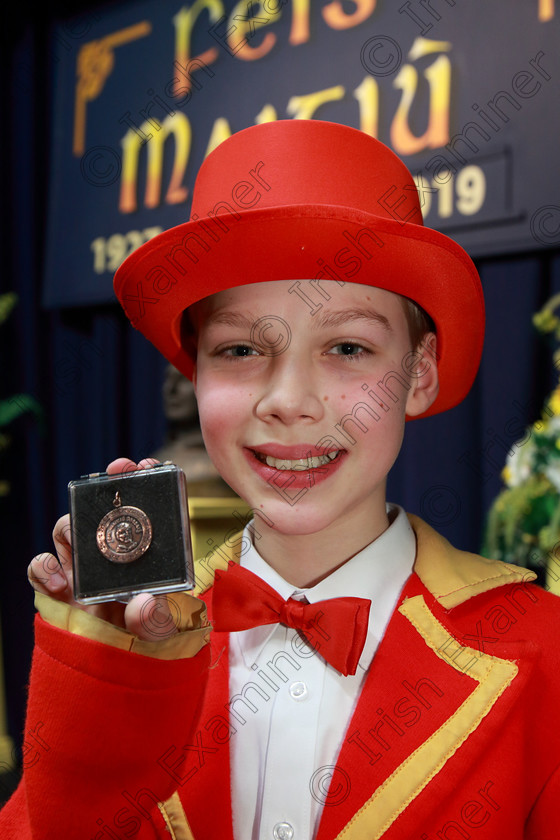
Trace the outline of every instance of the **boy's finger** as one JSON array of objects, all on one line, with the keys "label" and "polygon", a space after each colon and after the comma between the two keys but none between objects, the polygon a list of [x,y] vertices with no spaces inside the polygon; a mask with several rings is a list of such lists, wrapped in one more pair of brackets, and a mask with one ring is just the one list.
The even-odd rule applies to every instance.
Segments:
[{"label": "boy's finger", "polygon": [[141,469],[145,469],[160,463],[156,458],[146,458],[137,463],[128,458],[122,457],[111,462],[107,467],[106,472],[111,475],[121,473],[133,472]]},{"label": "boy's finger", "polygon": [[111,475],[121,473],[134,472],[140,467],[135,462],[128,458],[122,457],[114,460],[107,467],[106,472]]},{"label": "boy's finger", "polygon": [[68,581],[60,564],[56,557],[52,554],[48,553],[42,553],[33,558],[28,567],[28,577],[29,581],[35,590],[48,594],[61,594],[68,588]]},{"label": "boy's finger", "polygon": [[157,459],[151,458],[146,458],[140,461],[138,464],[130,459],[122,457],[111,462],[107,467],[106,472],[110,475],[132,472],[142,469],[149,468],[160,463]]},{"label": "boy's finger", "polygon": [[71,573],[72,563],[72,552],[71,543],[72,545],[70,518],[69,514],[66,514],[57,521],[53,530],[53,539],[60,564],[63,568],[65,573]]},{"label": "boy's finger", "polygon": [[160,464],[158,463],[162,463],[156,459],[152,458],[145,458],[138,463],[138,468],[143,469],[147,469],[154,466]]}]

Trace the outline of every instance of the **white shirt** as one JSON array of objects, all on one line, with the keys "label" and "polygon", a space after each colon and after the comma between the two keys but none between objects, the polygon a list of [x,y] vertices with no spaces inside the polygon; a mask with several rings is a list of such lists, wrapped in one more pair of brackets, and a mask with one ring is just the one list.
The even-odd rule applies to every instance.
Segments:
[{"label": "white shirt", "polygon": [[[308,645],[295,630],[279,624],[262,626],[230,634],[230,720],[236,731],[231,740],[233,829],[236,840],[310,840],[315,836],[338,754],[365,677],[415,560],[416,546],[414,533],[402,508],[388,504],[390,526],[382,535],[317,585],[299,590],[287,582],[262,559],[253,544],[241,558],[241,564],[260,577],[284,599],[305,597],[311,604],[334,597],[350,596],[372,599],[367,637],[355,676],[342,676]],[[339,796],[343,796],[346,778],[335,778]],[[250,540],[250,523],[244,535]]]}]

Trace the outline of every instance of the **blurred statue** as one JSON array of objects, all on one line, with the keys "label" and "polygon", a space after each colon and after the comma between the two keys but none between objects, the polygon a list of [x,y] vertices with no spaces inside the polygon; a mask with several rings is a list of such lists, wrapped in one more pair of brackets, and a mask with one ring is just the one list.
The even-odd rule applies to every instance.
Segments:
[{"label": "blurred statue", "polygon": [[172,365],[168,365],[162,390],[165,415],[168,422],[168,432],[163,446],[152,455],[160,461],[170,460],[184,471],[187,481],[189,495],[193,497],[214,497],[235,496],[235,494],[219,475],[205,449],[199,424],[196,400],[192,383]]}]

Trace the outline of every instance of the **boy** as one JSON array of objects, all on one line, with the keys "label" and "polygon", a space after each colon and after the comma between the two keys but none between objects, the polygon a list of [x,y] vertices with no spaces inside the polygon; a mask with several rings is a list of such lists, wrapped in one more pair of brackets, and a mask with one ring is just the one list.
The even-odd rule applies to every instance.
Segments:
[{"label": "boy", "polygon": [[[130,318],[175,366],[194,379],[206,448],[222,476],[253,510],[252,524],[201,561],[196,577],[214,629],[211,633],[202,603],[188,595],[138,596],[128,604],[81,608],[72,601],[67,517],[54,528],[60,568],[49,554],[34,559],[30,572],[40,613],[26,727],[43,745],[26,765],[25,779],[0,818],[2,837],[143,838],[266,840],[521,838],[551,840],[559,836],[560,729],[553,721],[558,707],[560,658],[554,638],[560,627],[557,599],[531,585],[532,573],[455,550],[420,520],[385,502],[386,477],[399,451],[406,419],[442,411],[458,403],[470,388],[481,355],[483,300],[476,271],[464,251],[441,234],[423,228],[417,194],[409,172],[383,144],[348,127],[313,121],[287,121],[256,126],[234,135],[207,158],[197,179],[191,220],[140,247],[116,273],[115,288]],[[137,468],[125,458],[109,464],[109,473]]]}]

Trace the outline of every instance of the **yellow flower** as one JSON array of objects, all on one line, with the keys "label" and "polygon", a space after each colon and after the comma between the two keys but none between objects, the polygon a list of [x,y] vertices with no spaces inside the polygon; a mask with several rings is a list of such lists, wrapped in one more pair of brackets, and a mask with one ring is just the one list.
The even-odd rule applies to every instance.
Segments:
[{"label": "yellow flower", "polygon": [[559,320],[550,309],[545,308],[533,316],[533,323],[538,330],[545,333],[551,332],[558,326]]},{"label": "yellow flower", "polygon": [[560,388],[556,388],[552,394],[549,401],[548,406],[551,411],[556,415],[560,415]]},{"label": "yellow flower", "polygon": [[501,475],[504,482],[508,485],[510,484],[512,477],[512,472],[510,467],[506,465],[503,469]]}]

